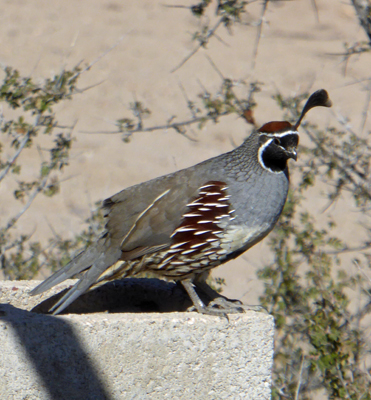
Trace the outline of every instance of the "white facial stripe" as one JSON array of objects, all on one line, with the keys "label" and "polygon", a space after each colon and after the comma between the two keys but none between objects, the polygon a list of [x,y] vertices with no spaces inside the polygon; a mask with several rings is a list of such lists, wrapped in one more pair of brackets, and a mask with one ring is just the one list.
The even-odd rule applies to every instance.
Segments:
[{"label": "white facial stripe", "polygon": [[265,166],[265,165],[262,158],[262,154],[266,147],[267,147],[272,143],[273,139],[269,139],[259,148],[258,153],[258,159],[261,166],[265,169],[272,173],[279,174],[283,172],[284,171],[274,171],[271,169]]},{"label": "white facial stripe", "polygon": [[289,130],[291,131],[287,131],[279,133],[273,133],[259,132],[259,135],[263,135],[269,137],[275,138],[275,137],[279,138],[287,135],[294,134],[298,135],[298,133],[297,131],[293,131]]}]

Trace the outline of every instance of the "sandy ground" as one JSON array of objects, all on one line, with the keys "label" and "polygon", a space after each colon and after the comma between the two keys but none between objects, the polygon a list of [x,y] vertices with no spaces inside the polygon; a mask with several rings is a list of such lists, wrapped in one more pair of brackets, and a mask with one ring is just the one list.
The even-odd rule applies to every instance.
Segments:
[{"label": "sandy ground", "polygon": [[[175,1],[139,0],[135,1],[71,0],[0,0],[0,62],[18,69],[23,74],[41,80],[83,61],[83,65],[92,62],[122,37],[122,41],[80,78],[78,86],[82,88],[101,83],[55,108],[59,122],[64,125],[77,123],[74,133],[76,140],[72,151],[70,165],[65,169],[60,195],[50,199],[39,196],[30,209],[19,221],[18,230],[27,233],[33,232],[34,240],[44,240],[52,235],[51,226],[61,237],[71,237],[81,230],[93,204],[128,186],[186,167],[231,149],[246,137],[250,129],[243,120],[232,116],[215,125],[210,123],[201,131],[190,129],[187,133],[197,141],[192,141],[172,131],[163,130],[151,133],[137,133],[128,144],[123,143],[119,134],[89,134],[83,132],[114,131],[114,120],[132,116],[127,105],[135,99],[142,101],[153,113],[145,122],[146,127],[163,124],[174,115],[178,121],[191,118],[180,83],[190,99],[195,100],[203,87],[214,93],[220,85],[220,78],[204,54],[209,55],[225,77],[264,82],[263,90],[255,97],[259,104],[254,113],[258,124],[281,118],[281,112],[271,97],[278,90],[285,95],[292,95],[305,90],[328,89],[334,104],[332,110],[318,109],[310,113],[309,119],[321,126],[336,125],[339,116],[350,118],[353,129],[359,130],[366,98],[365,83],[353,83],[369,77],[370,54],[352,58],[348,63],[346,76],[341,57],[331,54],[344,52],[344,44],[366,39],[349,1],[329,0],[316,0],[319,16],[318,23],[310,1],[271,2],[266,13],[255,68],[252,68],[252,56],[262,2],[252,3],[243,19],[245,24],[234,27],[232,36],[222,27],[218,32],[220,40],[213,37],[206,50],[202,49],[175,73],[169,73],[195,46],[191,36],[207,19],[213,25],[216,20],[214,14],[198,21],[187,9],[163,7]],[[256,246],[245,255],[215,270],[214,275],[225,277],[227,282],[225,294],[251,304],[256,302],[257,284],[255,271],[269,259],[263,243]],[[0,226],[23,206],[10,199],[15,183],[14,177],[9,177],[0,186]],[[326,212],[337,217],[342,231],[351,239],[357,234],[357,226],[349,225],[340,204]],[[41,157],[36,150],[26,150],[21,159],[31,165],[23,171],[23,177],[34,177]],[[317,188],[311,200],[314,213],[327,205],[327,201]],[[6,148],[3,155],[6,160],[13,152]],[[12,113],[4,107],[4,118],[10,118]],[[365,135],[370,129],[370,119],[361,135]],[[193,1],[184,0],[179,4],[192,5]],[[353,211],[349,203],[347,211]]]}]

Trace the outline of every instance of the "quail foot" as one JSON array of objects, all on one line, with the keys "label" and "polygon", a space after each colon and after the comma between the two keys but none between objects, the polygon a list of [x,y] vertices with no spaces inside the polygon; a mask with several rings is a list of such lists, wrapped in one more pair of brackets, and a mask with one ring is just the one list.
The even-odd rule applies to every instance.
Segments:
[{"label": "quail foot", "polygon": [[282,121],[269,122],[256,130],[236,149],[188,168],[127,188],[107,199],[102,203],[107,226],[103,235],[65,266],[36,287],[30,294],[36,295],[78,274],[82,274],[81,278],[54,306],[50,311],[57,315],[82,294],[112,280],[135,276],[139,273],[148,272],[160,278],[181,282],[198,312],[215,315],[243,311],[240,306],[222,299],[216,299],[208,305],[204,304],[193,286],[204,292],[209,292],[201,278],[209,270],[238,256],[260,241],[272,230],[282,211],[288,193],[289,177],[287,162],[290,158],[296,160],[299,137],[298,128],[304,115],[313,107],[321,106],[330,107],[331,102],[326,91],[322,89],[312,94],[307,101],[300,117],[295,125]]}]

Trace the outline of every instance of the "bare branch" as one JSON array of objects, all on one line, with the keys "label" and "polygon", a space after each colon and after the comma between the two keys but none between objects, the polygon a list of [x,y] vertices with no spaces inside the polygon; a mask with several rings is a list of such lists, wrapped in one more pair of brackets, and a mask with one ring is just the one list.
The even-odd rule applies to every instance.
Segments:
[{"label": "bare branch", "polygon": [[[222,73],[211,58],[211,57],[206,54],[206,57],[210,63],[213,68],[224,82],[226,78],[224,76]],[[238,105],[239,110],[241,115],[243,115],[246,110],[244,110],[241,104],[241,102],[234,92],[232,88],[231,91],[233,94],[234,98],[235,98]],[[250,90],[248,101],[250,105],[250,103],[253,93],[253,90]]]},{"label": "bare branch", "polygon": [[194,104],[188,97],[184,87],[180,81],[178,83],[182,93],[187,103],[187,106],[191,113],[192,117],[193,118],[197,118],[197,110],[195,110]]},{"label": "bare branch", "polygon": [[222,73],[211,58],[208,54],[205,54],[205,55],[208,60],[210,64],[217,73],[222,80],[224,81],[225,79],[224,75]]},{"label": "bare branch", "polygon": [[364,108],[362,112],[362,119],[360,128],[360,132],[363,133],[367,121],[368,115],[368,110],[370,105],[371,97],[371,84],[370,82],[367,86],[367,93]]},{"label": "bare branch", "polygon": [[5,228],[4,227],[4,231],[6,231],[13,227],[22,215],[26,212],[33,202],[38,194],[45,188],[47,183],[50,172],[43,178],[43,179],[39,185],[35,188],[29,197],[27,202],[23,208],[12,218],[9,220]]},{"label": "bare branch", "polygon": [[3,180],[10,170],[26,145],[29,139],[29,130],[25,135],[20,145],[15,153],[6,163],[7,165],[0,174],[0,182]]},{"label": "bare branch", "polygon": [[181,61],[181,63],[170,71],[172,73],[181,68],[193,55],[197,53],[200,48],[205,46],[208,42],[210,38],[214,35],[216,31],[223,22],[225,18],[221,17],[212,29],[208,30],[208,33],[204,36],[198,38],[199,42],[198,46],[187,56]]},{"label": "bare branch", "polygon": [[295,400],[298,400],[299,398],[300,389],[301,385],[302,375],[304,362],[305,358],[304,354],[302,354],[300,368],[299,373],[299,377],[295,394]]},{"label": "bare branch", "polygon": [[86,91],[91,89],[100,85],[106,81],[106,79],[103,80],[97,83],[93,84],[81,89],[75,88],[75,92],[80,94],[85,92]]},{"label": "bare branch", "polygon": [[260,20],[258,24],[257,30],[257,34],[253,52],[253,56],[252,67],[250,68],[254,69],[255,67],[258,50],[258,48],[261,36],[262,30],[263,20],[268,6],[269,0],[264,0],[261,13]]},{"label": "bare branch", "polygon": [[341,53],[326,53],[327,55],[336,56],[343,56],[344,68],[344,77],[347,73],[347,68],[350,57],[357,54],[360,54],[371,51],[370,43],[364,42],[357,42],[350,46],[346,45],[346,51]]},{"label": "bare branch", "polygon": [[366,274],[366,273],[361,266],[360,266],[358,261],[357,260],[353,260],[353,263],[361,273],[364,277],[365,279],[371,283],[371,277]]},{"label": "bare branch", "polygon": [[[169,124],[155,126],[144,128],[137,128],[129,130],[125,133],[131,134],[139,132],[150,132],[154,131],[161,130],[173,129],[179,132],[179,128],[185,126],[210,120],[215,120],[215,116],[202,116],[200,117],[192,118],[192,119],[180,122],[168,123]],[[113,134],[124,133],[119,130],[120,131],[79,131],[80,133],[97,134]],[[226,111],[219,114],[218,117],[230,114]]]},{"label": "bare branch", "polygon": [[341,161],[344,165],[339,164],[338,167],[339,170],[345,177],[355,188],[359,189],[362,193],[367,199],[371,200],[371,192],[365,188],[362,184],[358,183],[354,177],[351,173],[353,173],[364,181],[365,177],[363,173],[357,170],[356,166],[352,163],[345,157],[344,157],[335,150],[331,148],[331,152],[320,143],[320,142],[310,130],[304,127],[306,133],[310,139],[317,147],[321,152],[319,156],[323,155],[324,158],[328,160],[333,157]]},{"label": "bare branch", "polygon": [[121,42],[125,37],[127,35],[132,31],[129,31],[120,37],[113,45],[100,55],[83,69],[71,77],[70,80],[74,80],[75,79],[79,76],[83,74],[85,72],[89,70],[98,62],[103,58],[121,43]]},{"label": "bare branch", "polygon": [[371,244],[367,244],[363,246],[351,247],[346,246],[341,249],[337,250],[321,250],[321,254],[322,253],[329,255],[336,255],[345,253],[358,252],[366,251],[371,249]]},{"label": "bare branch", "polygon": [[371,10],[371,6],[370,2],[368,2],[360,0],[352,0],[352,3],[355,9],[359,19],[361,25],[368,37],[371,43],[371,21],[370,16]]},{"label": "bare branch", "polygon": [[311,0],[312,5],[315,15],[315,17],[318,24],[320,22],[319,17],[318,6],[317,8],[316,0]]}]

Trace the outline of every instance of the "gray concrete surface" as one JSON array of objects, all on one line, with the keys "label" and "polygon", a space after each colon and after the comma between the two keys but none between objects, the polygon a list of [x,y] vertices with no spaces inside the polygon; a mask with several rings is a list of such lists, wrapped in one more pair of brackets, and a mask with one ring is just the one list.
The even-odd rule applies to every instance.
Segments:
[{"label": "gray concrete surface", "polygon": [[[179,300],[183,295],[178,286],[151,280],[134,280],[129,283],[111,285],[101,291],[93,291],[82,303],[82,308],[87,307],[87,298],[93,304],[98,304],[101,311],[87,314],[66,314],[58,317],[29,311],[33,309],[42,313],[42,308],[34,308],[40,301],[45,304],[45,299],[73,282],[59,285],[58,289],[36,297],[29,297],[28,292],[38,282],[0,282],[0,399],[222,399],[270,399],[271,371],[273,348],[273,318],[267,314],[248,311],[241,315],[231,315],[228,322],[225,318],[201,315],[194,312],[158,312],[159,305],[152,299],[161,296],[168,304],[172,295]],[[134,312],[103,312],[110,291],[114,292],[114,298],[121,289],[123,298],[129,301],[132,296],[128,287],[135,292],[141,291],[140,297],[147,299],[144,303],[133,308]],[[142,305],[148,308],[149,303],[155,312],[139,312]],[[182,301],[174,302],[172,307],[182,309]]]}]

